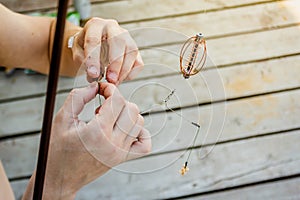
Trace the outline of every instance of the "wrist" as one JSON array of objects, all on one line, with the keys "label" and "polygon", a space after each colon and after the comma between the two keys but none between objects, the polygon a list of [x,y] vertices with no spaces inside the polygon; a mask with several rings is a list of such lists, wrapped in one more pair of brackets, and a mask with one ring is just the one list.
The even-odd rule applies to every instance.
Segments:
[{"label": "wrist", "polygon": [[[50,179],[46,177],[44,185],[43,194],[43,200],[59,200],[57,199],[71,200],[75,199],[76,193],[76,192],[70,189],[68,189],[64,186],[57,182],[50,181]],[[32,200],[33,198],[34,189],[35,177],[35,172],[34,172],[28,184],[25,192],[22,198],[22,200]],[[53,179],[56,180],[56,178]]]}]

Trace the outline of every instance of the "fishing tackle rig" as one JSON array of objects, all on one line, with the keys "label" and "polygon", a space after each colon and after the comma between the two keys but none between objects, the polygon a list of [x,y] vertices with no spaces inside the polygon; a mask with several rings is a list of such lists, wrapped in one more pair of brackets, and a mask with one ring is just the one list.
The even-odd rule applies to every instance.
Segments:
[{"label": "fishing tackle rig", "polygon": [[[180,54],[180,70],[186,80],[191,76],[196,74],[201,71],[205,64],[207,56],[206,42],[202,33],[199,33],[185,41],[181,49]],[[198,137],[200,130],[201,126],[197,122],[193,122],[170,107],[168,106],[168,102],[175,93],[175,89],[173,89],[163,101],[166,108],[170,111],[174,113],[185,121],[196,127],[197,129],[190,147],[188,147],[188,155],[186,160],[183,166],[180,171],[179,171],[181,175],[185,175],[189,170],[188,165],[190,158],[191,153],[194,147]],[[102,104],[100,93],[100,82],[102,77],[101,75],[97,81],[99,85],[98,94],[99,107],[96,109],[95,114],[98,112]],[[190,56],[186,57],[186,53],[190,51],[189,55]],[[149,112],[145,110],[139,114]]]},{"label": "fishing tackle rig", "polygon": [[[196,74],[204,67],[206,60],[207,57],[206,42],[202,33],[199,33],[194,36],[189,38],[183,45],[180,52],[180,66],[181,74],[182,72],[184,78],[187,79],[191,76]],[[190,51],[189,55],[187,57],[186,52]]]},{"label": "fishing tackle rig", "polygon": [[188,165],[188,164],[192,150],[195,145],[196,141],[200,131],[201,126],[197,123],[190,120],[181,114],[177,112],[170,107],[169,107],[167,102],[169,101],[174,94],[175,93],[175,89],[170,92],[170,93],[164,100],[165,107],[169,110],[174,113],[185,121],[189,123],[197,128],[197,130],[194,136],[192,144],[188,149],[188,155],[186,160],[183,166],[180,171],[179,171],[181,175],[184,175],[189,170]]},{"label": "fishing tackle rig", "polygon": [[[194,36],[187,39],[185,43],[183,45],[180,52],[180,70],[183,75],[184,78],[187,79],[191,76],[196,74],[201,71],[201,70],[204,66],[206,62],[207,55],[206,42],[202,33],[199,33]],[[188,156],[183,166],[180,171],[181,175],[184,175],[189,170],[188,165],[189,160],[190,158],[191,152],[194,146],[200,131],[200,125],[197,123],[189,120],[171,108],[170,107],[169,108],[167,103],[173,94],[174,94],[175,90],[173,90],[166,98],[164,101],[165,105],[167,109],[173,112],[180,117],[197,128],[192,144],[188,149],[189,151]],[[186,54],[189,50],[189,56],[187,57],[186,58]]]}]

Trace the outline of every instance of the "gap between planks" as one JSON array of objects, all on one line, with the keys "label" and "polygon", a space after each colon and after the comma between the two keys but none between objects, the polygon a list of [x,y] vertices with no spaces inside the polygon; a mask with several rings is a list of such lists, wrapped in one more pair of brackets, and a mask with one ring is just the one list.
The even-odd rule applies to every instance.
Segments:
[{"label": "gap between planks", "polygon": [[[244,100],[228,103],[228,112],[224,128],[218,138],[215,128],[219,123],[220,119],[214,120],[215,125],[212,125],[213,130],[209,130],[211,126],[209,122],[210,117],[208,112],[206,112],[206,108],[202,108],[201,113],[201,117],[202,131],[195,146],[211,149],[215,143],[222,144],[230,144],[234,142],[239,142],[258,139],[262,139],[266,137],[279,135],[283,135],[289,132],[299,131],[299,124],[297,116],[299,115],[300,109],[294,105],[296,100],[300,94],[300,90],[292,92],[282,95],[270,96],[263,98],[262,97]],[[31,167],[25,169],[19,170],[17,175],[14,169],[19,165],[15,163],[22,158],[27,157],[26,162],[22,162],[24,166],[29,166],[34,163],[33,159],[30,155],[34,155],[35,149],[38,142],[38,135],[34,136],[26,137],[0,142],[1,152],[7,152],[1,155],[5,167],[9,169],[8,174],[9,178],[22,176],[27,174]],[[161,156],[178,152],[177,149],[186,149],[190,144],[194,131],[194,127],[186,126],[179,130],[180,134],[176,134],[177,128],[181,121],[172,113],[168,116],[173,119],[167,123],[165,129],[157,137],[153,138],[153,153],[160,153],[165,150],[168,154],[160,154]],[[185,110],[183,114],[192,118],[194,113],[188,113],[192,110]],[[162,146],[172,141],[169,145],[160,150]],[[159,118],[153,118],[154,121],[163,121]],[[248,115],[241,116],[241,113],[248,113]],[[238,123],[236,122],[237,116],[239,121]],[[280,113],[282,109],[285,113]],[[211,144],[208,146],[203,146],[206,144]],[[188,135],[184,133],[193,133]],[[257,135],[263,135],[261,138]],[[239,138],[246,138],[244,139],[237,139]],[[22,150],[18,147],[21,146]],[[17,158],[14,154],[18,155]]]},{"label": "gap between planks", "polygon": [[[184,93],[193,98],[188,98],[180,97],[181,106],[187,108],[200,105],[203,106],[212,104],[209,102],[220,103],[225,103],[226,100],[232,100],[245,99],[249,97],[253,97],[270,94],[274,94],[282,92],[284,93],[295,90],[299,88],[299,79],[296,78],[299,70],[297,63],[299,62],[300,57],[292,57],[282,59],[263,62],[256,65],[248,65],[231,68],[225,68],[218,72],[224,83],[225,95],[215,94],[213,98],[207,93],[207,89],[213,90],[213,88],[207,88],[202,80],[194,79],[189,80],[186,84],[193,85],[192,89],[189,93],[185,90],[188,85],[182,85],[181,77],[170,77],[151,80],[153,82],[165,84],[172,80],[177,84],[172,86],[177,89],[178,94]],[[153,90],[145,88],[145,92],[148,92],[146,99],[135,99],[130,97],[133,90],[144,82],[143,80],[142,83],[135,82],[124,84],[120,89],[125,98],[134,102],[143,110],[149,108],[148,103],[154,104],[159,103],[156,99],[161,99],[165,98],[169,91]],[[12,116],[15,111],[15,107],[20,108],[17,110],[27,113],[33,113],[33,118],[38,120],[41,116],[37,113],[42,113],[41,107],[35,105],[42,105],[43,98],[34,98],[32,99],[12,102],[0,105],[4,117],[8,119]],[[2,129],[2,136],[14,135],[12,134],[14,133],[18,134],[16,127],[13,127],[14,131],[7,129],[7,124],[11,123],[11,121],[4,122],[5,120],[0,122]],[[22,126],[22,131],[19,129],[19,133],[30,131],[37,131],[37,129],[31,129],[36,126],[36,121],[28,121],[26,127]],[[208,71],[203,72],[204,80],[211,80],[211,77],[215,77],[214,73]],[[66,95],[65,93],[58,95],[58,106],[61,105]],[[22,119],[27,119],[26,115],[21,115],[19,114],[17,119],[18,123],[22,122]],[[178,108],[178,103],[170,101],[169,106],[173,108]],[[290,67],[287,72],[281,65],[289,65]],[[198,91],[196,96],[193,95],[192,90]],[[246,77],[240,75],[244,74],[251,75]],[[233,79],[231,77],[233,76],[238,78]],[[284,72],[285,76],[281,76]],[[217,90],[211,92],[219,92]],[[91,109],[87,111],[93,112]]]},{"label": "gap between planks", "polygon": [[[276,47],[276,51],[269,46],[267,55],[261,56],[258,57],[255,52],[251,52],[244,60],[244,58],[239,61],[234,60],[226,60],[226,56],[218,55],[222,53],[218,49],[223,46],[217,44],[221,44],[218,40],[211,42],[215,55],[212,57],[218,57],[219,61],[216,62],[216,66],[220,66],[220,68],[235,66],[241,64],[245,64],[250,63],[255,64],[256,62],[260,62],[275,59],[299,55],[299,49],[295,48],[294,49],[290,48],[291,41],[287,40],[282,42],[283,38],[279,42],[283,44],[279,46],[283,49],[277,48]],[[23,94],[24,90],[20,90],[20,87],[17,87],[18,82],[14,83],[7,82],[6,79],[1,79],[0,81],[3,82],[1,85],[7,85],[3,91],[2,97],[0,101],[2,103],[10,101],[19,100],[23,98],[21,97],[27,98],[34,97],[37,94],[28,95]],[[40,82],[39,86],[45,85],[45,76],[38,75],[34,82],[30,81],[32,77],[22,76],[18,78],[21,80],[22,84],[29,82],[28,86],[26,88],[30,89],[30,91],[37,91],[38,96],[43,96],[44,90],[43,88],[36,88],[36,81]],[[134,82],[141,80],[148,80],[155,77],[162,77],[174,74],[173,69],[165,72],[159,76],[160,73],[156,70],[149,66],[150,67],[145,67],[145,75],[140,75],[136,80],[131,81]],[[63,92],[71,90],[72,87],[74,87],[74,79],[61,78],[58,85],[64,85],[59,87],[59,90]],[[297,27],[294,28],[280,29],[276,31],[266,32],[262,34],[257,34],[264,38],[266,35],[275,33],[279,30],[279,34],[283,34],[286,32],[293,33],[293,31],[297,30]],[[175,61],[170,57],[164,61],[167,66],[173,66]],[[14,86],[16,91],[6,88]],[[204,71],[214,67],[208,66]],[[148,70],[154,70],[150,75]],[[10,95],[6,91],[13,91]],[[151,62],[152,57],[150,60],[145,63]],[[291,37],[294,37],[293,34],[291,34]],[[267,41],[267,43],[271,42],[272,41]],[[237,49],[231,52],[237,51]],[[147,59],[150,56],[146,56]],[[11,79],[17,79],[12,77]],[[228,39],[231,41],[233,39]]]}]

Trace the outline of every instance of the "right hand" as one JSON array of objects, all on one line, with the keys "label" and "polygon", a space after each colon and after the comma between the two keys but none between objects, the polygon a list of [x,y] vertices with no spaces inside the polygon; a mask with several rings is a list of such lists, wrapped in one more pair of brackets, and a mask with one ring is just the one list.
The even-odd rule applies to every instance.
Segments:
[{"label": "right hand", "polygon": [[[74,198],[77,191],[85,185],[89,183],[105,173],[111,168],[125,161],[146,155],[150,152],[151,146],[151,140],[150,135],[143,125],[144,121],[136,105],[125,100],[118,90],[113,84],[107,83],[101,83],[100,88],[101,93],[106,99],[100,109],[98,114],[88,123],[79,120],[78,116],[84,108],[85,104],[92,100],[96,95],[98,90],[98,84],[94,81],[90,86],[79,89],[74,89],[69,95],[53,121],[46,175],[43,199],[70,199]],[[31,183],[34,179],[34,174],[31,180]]]}]

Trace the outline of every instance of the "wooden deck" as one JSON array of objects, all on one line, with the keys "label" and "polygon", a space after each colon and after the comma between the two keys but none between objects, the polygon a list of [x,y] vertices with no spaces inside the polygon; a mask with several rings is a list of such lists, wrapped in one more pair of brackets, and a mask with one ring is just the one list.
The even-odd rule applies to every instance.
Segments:
[{"label": "wooden deck", "polygon": [[[81,190],[76,199],[163,199],[174,198],[209,199],[300,199],[300,76],[300,0],[211,0],[207,1],[191,0],[123,0],[109,1],[93,0],[92,9],[94,16],[117,19],[123,27],[129,29],[140,47],[145,63],[145,70],[137,79],[120,85],[120,89],[125,97],[137,103],[142,111],[155,104],[155,113],[145,116],[146,125],[153,135],[153,155],[123,164]],[[20,71],[9,79],[0,72],[0,156],[17,198],[20,199],[36,163],[39,138],[42,121],[47,76],[40,75],[26,76]],[[206,36],[209,59],[207,65],[200,75],[185,80],[178,74],[179,66],[178,52],[186,36],[192,36],[201,31]],[[178,172],[186,158],[185,149],[190,145],[196,129],[171,112],[164,112],[165,107],[160,103],[168,94],[167,88],[176,89],[175,97],[170,102],[170,106],[191,120],[199,122],[202,126],[196,149],[192,152],[189,172],[182,177]],[[37,1],[33,4],[28,1],[10,1],[6,0],[2,3],[19,12],[28,13],[43,10],[47,11],[55,8],[55,1]],[[74,79],[60,78],[57,100],[57,108],[61,105],[71,89],[85,84],[84,77]],[[92,102],[81,118],[87,120],[91,117],[93,106]]]}]

